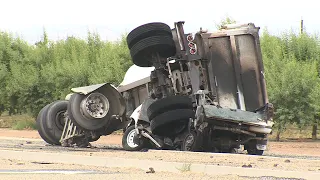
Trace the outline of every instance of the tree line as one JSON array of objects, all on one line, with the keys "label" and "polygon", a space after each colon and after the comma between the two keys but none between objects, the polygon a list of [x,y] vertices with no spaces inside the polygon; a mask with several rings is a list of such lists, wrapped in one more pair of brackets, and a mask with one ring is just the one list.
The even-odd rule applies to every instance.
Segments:
[{"label": "tree line", "polygon": [[19,38],[14,38],[9,33],[3,32],[0,35],[0,113],[7,111],[9,115],[27,113],[36,116],[41,108],[55,100],[64,99],[72,87],[76,87],[105,82],[110,82],[117,85],[122,79],[126,71],[131,65],[130,57],[124,36],[120,40],[113,42],[106,42],[101,40],[98,34],[92,33],[88,33],[87,39],[81,39],[73,37],[69,37],[65,40],[51,41],[50,42],[45,31],[42,40],[33,45],[31,45]]},{"label": "tree line", "polygon": [[[64,40],[50,41],[44,30],[42,40],[32,45],[20,38],[13,37],[10,33],[0,31],[0,114],[7,111],[10,115],[27,113],[36,116],[41,108],[55,100],[62,99],[69,93],[71,88],[93,84],[107,82],[117,85],[121,82],[126,71],[132,64],[124,35],[117,41],[110,42],[101,40],[98,34],[88,32],[87,39],[82,39],[71,36]],[[320,48],[319,37],[313,34],[296,34],[289,31],[278,36],[272,35],[265,29],[260,36],[260,40],[263,57],[267,87],[270,102],[275,105],[275,128],[280,139],[280,133],[290,124],[294,124],[301,128],[308,126],[313,126],[312,138],[315,138],[320,115],[320,83],[319,76]]]},{"label": "tree line", "polygon": [[316,140],[317,131],[317,127],[319,123],[320,111],[320,83],[319,74],[320,50],[319,37],[313,34],[302,33],[300,34],[296,34],[292,32],[286,32],[278,36],[271,35],[267,30],[264,30],[261,37],[261,47],[265,69],[265,73],[268,93],[270,102],[274,104],[275,110],[275,128],[277,131],[277,141],[280,137],[280,133],[284,131],[288,124],[294,124],[301,128],[308,126],[313,126],[312,138]]}]

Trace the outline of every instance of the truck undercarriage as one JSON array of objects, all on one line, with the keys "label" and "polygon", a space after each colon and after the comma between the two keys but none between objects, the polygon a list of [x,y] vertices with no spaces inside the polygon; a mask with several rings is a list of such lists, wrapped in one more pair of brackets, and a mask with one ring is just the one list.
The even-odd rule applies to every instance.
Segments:
[{"label": "truck undercarriage", "polygon": [[[54,139],[55,143],[67,146],[74,144],[81,146],[87,146],[89,142],[97,140],[100,136],[109,134],[120,129],[125,129],[122,142],[124,149],[131,151],[136,151],[145,148],[172,149],[187,151],[228,152],[234,152],[242,145],[251,154],[262,155],[267,146],[267,135],[271,133],[273,124],[273,106],[268,101],[264,76],[263,65],[259,41],[259,28],[252,23],[241,25],[230,25],[217,32],[211,33],[201,30],[194,35],[184,32],[183,26],[184,22],[176,22],[173,29],[163,23],[150,23],[137,27],[128,34],[127,39],[128,46],[134,65],[128,70],[123,82],[117,88],[107,83],[72,89],[73,93],[69,95],[64,102],[63,127],[58,133],[52,133],[50,123],[54,118],[49,119],[48,111],[56,104],[53,103],[40,112],[38,118],[40,128],[39,132],[47,142]],[[59,134],[54,138],[52,134]]]}]

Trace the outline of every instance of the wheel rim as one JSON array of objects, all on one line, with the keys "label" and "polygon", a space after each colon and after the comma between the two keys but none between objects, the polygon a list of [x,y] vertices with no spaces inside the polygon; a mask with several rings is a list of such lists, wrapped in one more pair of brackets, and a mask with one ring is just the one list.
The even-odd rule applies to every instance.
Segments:
[{"label": "wheel rim", "polygon": [[187,151],[190,151],[194,142],[194,135],[192,134],[188,134],[185,140],[185,144],[184,147],[185,145],[184,149]]},{"label": "wheel rim", "polygon": [[56,115],[55,119],[55,123],[59,130],[63,130],[65,123],[65,112],[67,111],[59,111]]},{"label": "wheel rim", "polygon": [[127,136],[127,143],[129,147],[134,148],[139,147],[137,146],[139,145],[134,143],[134,138],[136,134],[136,133],[135,129],[134,129],[130,131]]},{"label": "wheel rim", "polygon": [[82,111],[86,117],[91,118],[100,119],[106,116],[109,111],[110,106],[109,103],[108,99],[102,94],[100,93],[93,93],[89,95],[82,101],[81,106]]}]

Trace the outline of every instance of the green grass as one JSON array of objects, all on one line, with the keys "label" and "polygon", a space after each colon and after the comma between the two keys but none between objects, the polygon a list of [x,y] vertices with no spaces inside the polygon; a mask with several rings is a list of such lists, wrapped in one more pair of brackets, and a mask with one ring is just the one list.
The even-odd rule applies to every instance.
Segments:
[{"label": "green grass", "polygon": [[24,130],[28,129],[28,130],[32,129],[36,129],[36,122],[34,118],[28,115],[24,115],[26,114],[22,115],[12,115],[14,116],[4,115],[0,116],[0,128],[11,128],[15,130]]}]

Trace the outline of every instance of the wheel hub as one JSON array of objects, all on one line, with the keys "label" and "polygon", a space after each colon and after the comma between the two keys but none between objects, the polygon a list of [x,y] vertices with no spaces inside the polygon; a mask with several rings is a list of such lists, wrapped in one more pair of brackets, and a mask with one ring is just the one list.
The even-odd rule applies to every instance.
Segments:
[{"label": "wheel hub", "polygon": [[82,101],[81,106],[82,111],[86,117],[90,118],[100,119],[106,116],[109,111],[109,102],[108,100],[103,94],[99,93],[93,93],[89,95]]},{"label": "wheel hub", "polygon": [[64,118],[66,118],[65,113],[65,111],[61,111],[56,114],[55,123],[58,128],[58,129],[63,130],[65,123],[66,119]]},{"label": "wheel hub", "polygon": [[136,135],[136,132],[134,128],[133,130],[128,133],[127,138],[127,143],[129,147],[134,148],[138,146],[139,145],[135,143],[134,139]]}]

